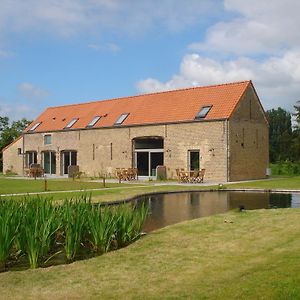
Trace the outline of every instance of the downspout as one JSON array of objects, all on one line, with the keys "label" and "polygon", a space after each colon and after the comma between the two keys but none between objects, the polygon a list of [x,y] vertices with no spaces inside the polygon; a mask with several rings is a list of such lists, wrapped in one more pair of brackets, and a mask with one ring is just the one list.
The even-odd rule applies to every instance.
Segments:
[{"label": "downspout", "polygon": [[227,151],[226,156],[227,154],[226,164],[227,182],[229,182],[230,174],[229,170],[230,162],[230,157],[229,153],[230,155],[229,148],[229,123],[228,119],[225,120],[226,130],[226,153]]}]

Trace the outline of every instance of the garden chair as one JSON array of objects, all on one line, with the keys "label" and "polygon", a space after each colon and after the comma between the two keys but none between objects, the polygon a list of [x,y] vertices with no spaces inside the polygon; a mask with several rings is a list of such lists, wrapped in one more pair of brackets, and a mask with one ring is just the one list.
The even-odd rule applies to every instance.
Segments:
[{"label": "garden chair", "polygon": [[203,181],[205,173],[205,169],[201,169],[199,172],[199,176],[198,174],[196,181],[198,183],[203,183]]},{"label": "garden chair", "polygon": [[196,183],[199,177],[199,170],[197,169],[194,170],[190,172],[192,173],[190,173],[191,175],[189,179],[189,182],[192,183]]}]

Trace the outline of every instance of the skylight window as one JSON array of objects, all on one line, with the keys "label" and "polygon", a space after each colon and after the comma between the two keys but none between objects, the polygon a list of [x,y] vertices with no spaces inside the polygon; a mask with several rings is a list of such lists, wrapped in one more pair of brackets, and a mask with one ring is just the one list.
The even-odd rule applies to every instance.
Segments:
[{"label": "skylight window", "polygon": [[35,124],[28,130],[30,131],[34,131],[41,123],[42,122],[39,122]]},{"label": "skylight window", "polygon": [[208,113],[212,107],[212,105],[207,105],[209,106],[203,106],[198,113],[195,118],[196,119],[201,119],[205,118]]},{"label": "skylight window", "polygon": [[67,125],[64,129],[70,129],[78,120],[78,118],[73,118]]},{"label": "skylight window", "polygon": [[121,115],[117,120],[115,123],[115,125],[119,125],[123,123],[126,118],[128,117],[129,113],[125,113],[121,114]]},{"label": "skylight window", "polygon": [[87,126],[88,127],[93,127],[101,118],[101,116],[95,116],[92,120]]}]

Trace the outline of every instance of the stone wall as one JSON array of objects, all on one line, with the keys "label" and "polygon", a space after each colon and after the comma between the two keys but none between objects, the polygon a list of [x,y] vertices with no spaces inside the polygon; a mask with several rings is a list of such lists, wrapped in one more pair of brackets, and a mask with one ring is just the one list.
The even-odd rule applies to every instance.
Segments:
[{"label": "stone wall", "polygon": [[252,86],[249,86],[246,91],[230,119],[229,124],[229,181],[265,178],[266,176],[266,169],[269,163],[269,136],[268,125],[261,106],[254,90]]},{"label": "stone wall", "polygon": [[[42,157],[41,153],[44,151],[55,151],[57,162],[57,175],[62,175],[61,160],[61,152],[67,150],[77,150],[77,162],[80,168],[87,176],[96,176],[105,173],[113,176],[117,167],[132,167],[134,164],[134,157],[132,140],[137,137],[154,136],[161,136],[164,140],[164,163],[167,168],[167,178],[176,178],[176,168],[188,168],[188,150],[200,150],[200,167],[206,169],[205,180],[222,181],[226,180],[226,130],[224,121],[204,122],[197,122],[165,125],[161,125],[110,128],[79,130],[61,132],[25,134],[24,140],[25,147],[24,151],[38,151],[38,163],[42,163]],[[52,143],[49,145],[44,145],[44,134],[52,134]],[[7,164],[13,164],[14,158],[7,157]],[[11,149],[13,154],[16,151]],[[14,148],[13,144],[10,148]]]},{"label": "stone wall", "polygon": [[[3,150],[3,172],[4,174],[8,172],[9,171],[19,174],[19,175],[23,175],[23,157],[22,153],[23,139],[21,138],[14,142],[9,146]],[[17,149],[21,149],[21,154],[19,154],[19,150]]]}]

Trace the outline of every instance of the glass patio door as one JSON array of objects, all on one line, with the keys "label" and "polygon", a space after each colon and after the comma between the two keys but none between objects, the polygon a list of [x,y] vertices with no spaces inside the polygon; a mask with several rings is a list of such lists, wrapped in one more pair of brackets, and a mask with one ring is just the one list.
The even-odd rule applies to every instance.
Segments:
[{"label": "glass patio door", "polygon": [[77,152],[75,151],[64,151],[62,155],[63,163],[63,174],[66,175],[68,174],[68,169],[70,165],[77,165]]},{"label": "glass patio door", "polygon": [[163,150],[145,149],[143,150],[136,150],[135,154],[136,162],[135,164],[138,170],[138,175],[141,176],[145,176],[149,177],[152,176],[156,176],[156,167],[159,165],[163,165],[163,157],[164,155]]},{"label": "glass patio door", "polygon": [[52,151],[45,151],[47,152],[43,152],[43,163],[44,173],[47,174],[56,174],[56,153]]}]

